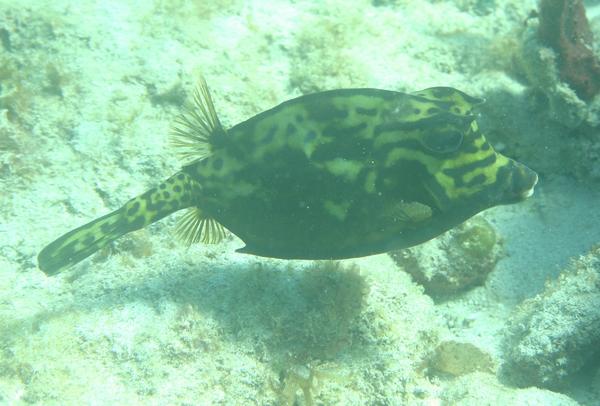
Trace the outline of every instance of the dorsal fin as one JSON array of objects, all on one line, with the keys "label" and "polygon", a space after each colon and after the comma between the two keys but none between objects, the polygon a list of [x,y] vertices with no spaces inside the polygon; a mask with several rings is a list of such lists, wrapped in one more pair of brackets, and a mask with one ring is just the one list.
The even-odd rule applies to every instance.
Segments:
[{"label": "dorsal fin", "polygon": [[211,153],[211,146],[214,145],[215,138],[224,136],[225,132],[216,113],[210,91],[204,78],[200,76],[199,83],[194,92],[193,103],[176,119],[176,123],[172,133],[172,137],[171,144],[178,149],[178,153],[185,162],[185,164],[190,164],[206,157]]},{"label": "dorsal fin", "polygon": [[448,87],[432,87],[411,93],[411,95],[420,97],[432,101],[445,102],[449,103],[453,106],[452,113],[461,115],[465,115],[469,114],[472,108],[485,102],[485,99],[470,96],[463,92],[454,88]]},{"label": "dorsal fin", "polygon": [[214,219],[206,216],[199,207],[194,207],[190,209],[180,218],[175,231],[176,235],[188,245],[191,245],[198,242],[213,244],[218,243],[225,237],[226,233],[224,227]]}]

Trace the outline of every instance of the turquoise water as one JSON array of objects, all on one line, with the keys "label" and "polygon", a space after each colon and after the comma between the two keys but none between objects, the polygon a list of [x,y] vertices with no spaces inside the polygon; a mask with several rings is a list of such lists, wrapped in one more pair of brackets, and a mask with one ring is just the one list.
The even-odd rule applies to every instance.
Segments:
[{"label": "turquoise water", "polygon": [[[184,405],[474,405],[489,404],[600,405],[600,264],[600,238],[598,142],[600,101],[559,70],[561,57],[538,39],[537,1],[425,0],[345,1],[82,1],[0,1],[0,404],[77,405],[131,404]],[[225,129],[293,97],[330,89],[367,87],[409,92],[434,86],[450,86],[487,101],[476,110],[478,125],[496,150],[529,166],[540,175],[534,195],[519,204],[494,207],[431,242],[399,252],[338,261],[282,260],[235,253],[244,243],[231,233],[219,244],[181,244],[174,235],[178,217],[172,216],[117,240],[53,277],[38,269],[37,255],[43,247],[64,233],[116,209],[178,171],[182,164],[169,138],[201,75],[205,77]],[[599,2],[585,2],[591,32],[600,39]]]}]

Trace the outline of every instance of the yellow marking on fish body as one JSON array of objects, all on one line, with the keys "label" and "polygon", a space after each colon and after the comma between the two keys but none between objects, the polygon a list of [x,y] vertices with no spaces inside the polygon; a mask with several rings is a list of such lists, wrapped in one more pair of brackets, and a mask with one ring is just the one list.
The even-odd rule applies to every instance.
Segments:
[{"label": "yellow marking on fish body", "polygon": [[425,165],[429,173],[435,173],[440,168],[441,164],[432,159],[431,156],[422,152],[409,149],[401,147],[396,147],[389,151],[389,152],[383,165],[388,168],[397,165],[401,161],[417,161]]},{"label": "yellow marking on fish body", "polygon": [[375,193],[377,175],[375,171],[371,170],[372,171],[369,171],[366,177],[364,185],[365,191],[369,194]]},{"label": "yellow marking on fish body", "polygon": [[343,221],[347,218],[348,210],[351,204],[350,202],[345,202],[339,203],[329,200],[325,200],[323,204],[326,211],[338,220]]},{"label": "yellow marking on fish body", "polygon": [[405,131],[401,134],[398,134],[398,131],[392,130],[386,130],[388,131],[383,131],[378,135],[373,144],[374,148],[378,149],[390,144],[394,144],[401,140],[414,139],[418,139],[419,135],[421,135],[421,131]]},{"label": "yellow marking on fish body", "polygon": [[325,162],[324,166],[330,173],[343,179],[351,182],[355,181],[363,166],[361,162],[349,160],[342,158],[337,158],[333,160]]},{"label": "yellow marking on fish body", "polygon": [[310,159],[314,153],[320,146],[333,142],[333,140],[331,137],[327,137],[320,133],[318,129],[310,129],[307,134],[304,140],[298,140],[297,144],[299,149],[303,150],[307,158]]},{"label": "yellow marking on fish body", "polygon": [[[452,199],[458,199],[473,195],[477,193],[488,185],[494,184],[497,180],[497,176],[498,168],[506,165],[509,163],[508,159],[497,154],[492,150],[484,151],[480,150],[475,153],[464,153],[457,160],[446,162],[435,175],[436,180],[441,184],[446,191],[447,196]],[[473,181],[477,177],[483,178],[476,186],[472,186],[469,182]],[[464,170],[470,165],[478,165],[487,161],[491,162],[483,166],[476,166],[469,170]],[[460,173],[463,169],[465,173]],[[455,173],[450,176],[449,173]]]}]

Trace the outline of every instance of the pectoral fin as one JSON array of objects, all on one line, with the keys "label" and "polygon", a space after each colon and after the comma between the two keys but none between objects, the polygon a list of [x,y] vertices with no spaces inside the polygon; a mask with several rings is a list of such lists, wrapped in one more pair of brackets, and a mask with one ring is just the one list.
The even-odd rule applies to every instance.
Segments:
[{"label": "pectoral fin", "polygon": [[423,222],[431,218],[432,214],[432,209],[427,205],[417,202],[399,202],[390,208],[388,213],[386,213],[390,220],[397,223],[399,222],[404,224],[406,228],[411,228],[418,227]]}]

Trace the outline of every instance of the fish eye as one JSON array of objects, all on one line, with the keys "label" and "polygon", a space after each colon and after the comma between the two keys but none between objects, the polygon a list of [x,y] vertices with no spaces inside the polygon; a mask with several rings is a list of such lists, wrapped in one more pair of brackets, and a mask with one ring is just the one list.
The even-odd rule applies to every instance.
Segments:
[{"label": "fish eye", "polygon": [[451,131],[435,132],[426,134],[422,140],[425,147],[431,151],[437,153],[449,153],[454,152],[460,148],[464,137],[463,133],[455,130],[449,130]]}]

